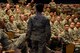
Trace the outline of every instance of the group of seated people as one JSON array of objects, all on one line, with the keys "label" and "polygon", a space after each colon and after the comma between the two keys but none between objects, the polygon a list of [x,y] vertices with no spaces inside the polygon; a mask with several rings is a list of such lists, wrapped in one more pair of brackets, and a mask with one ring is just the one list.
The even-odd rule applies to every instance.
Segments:
[{"label": "group of seated people", "polygon": [[[29,18],[32,18],[30,17],[35,16],[36,13],[34,12],[36,12],[35,7],[35,2],[34,4],[32,3],[28,3],[27,5],[15,4],[17,5],[12,5],[8,3],[6,4],[0,4],[0,41],[2,45],[4,50],[9,49],[21,48],[23,53],[25,47],[27,45],[28,48],[28,43],[25,43],[26,41],[24,41],[28,39],[26,38],[24,37],[26,37],[27,25]],[[43,15],[47,17],[50,21],[51,27],[51,33],[52,35],[50,41],[53,43],[48,43],[51,45],[50,48],[55,49],[51,46],[55,46],[55,44],[52,42],[54,41],[57,39],[59,40],[61,37],[61,41],[60,43],[64,42],[76,44],[76,43],[80,44],[80,4],[71,4],[73,5],[64,4],[64,5],[62,4],[58,5],[60,4],[56,4],[53,0],[48,4],[44,4],[44,12],[42,12]],[[14,34],[14,38],[9,40],[7,35],[6,32],[13,32]],[[60,44],[58,42],[56,45],[56,47]],[[25,44],[24,46],[24,42]]]}]

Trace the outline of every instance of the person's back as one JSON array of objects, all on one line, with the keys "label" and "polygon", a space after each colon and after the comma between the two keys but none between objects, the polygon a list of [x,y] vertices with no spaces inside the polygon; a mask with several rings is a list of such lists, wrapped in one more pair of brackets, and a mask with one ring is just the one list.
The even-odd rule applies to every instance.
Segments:
[{"label": "person's back", "polygon": [[45,50],[45,45],[47,44],[44,44],[48,41],[49,41],[51,34],[50,23],[49,19],[48,19],[44,16],[42,15],[43,7],[45,7],[41,4],[37,4],[36,7],[36,12],[37,10],[36,15],[36,16],[31,17],[28,22],[28,25],[27,36],[29,36],[31,40],[32,45],[32,49],[31,53],[44,53],[46,52],[42,50]]},{"label": "person's back", "polygon": [[31,18],[32,22],[32,27],[31,38],[32,40],[43,41],[46,39],[45,27],[48,19],[46,17],[39,13],[37,13],[36,16],[35,16]]}]

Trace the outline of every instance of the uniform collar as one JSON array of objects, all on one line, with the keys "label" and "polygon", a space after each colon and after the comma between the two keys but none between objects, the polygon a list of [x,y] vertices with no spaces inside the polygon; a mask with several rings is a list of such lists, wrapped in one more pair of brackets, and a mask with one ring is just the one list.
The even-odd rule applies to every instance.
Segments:
[{"label": "uniform collar", "polygon": [[40,12],[36,12],[36,15],[42,15],[42,13]]}]

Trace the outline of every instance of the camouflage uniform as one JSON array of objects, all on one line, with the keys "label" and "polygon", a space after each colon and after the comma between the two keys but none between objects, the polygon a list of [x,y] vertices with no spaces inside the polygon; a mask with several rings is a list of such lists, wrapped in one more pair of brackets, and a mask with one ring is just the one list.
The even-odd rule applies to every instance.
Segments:
[{"label": "camouflage uniform", "polygon": [[76,34],[76,38],[80,38],[80,28],[76,28],[75,26],[74,30]]},{"label": "camouflage uniform", "polygon": [[2,9],[0,9],[0,20],[3,20],[3,18],[5,14],[4,10]]},{"label": "camouflage uniform", "polygon": [[69,21],[69,20],[64,19],[62,22],[63,28],[65,24],[70,24]]},{"label": "camouflage uniform", "polygon": [[[13,15],[13,11],[10,9],[9,8],[8,10],[10,14],[8,15]],[[5,15],[6,13],[6,11],[7,9],[4,9]]]},{"label": "camouflage uniform", "polygon": [[[13,42],[9,41],[8,35],[2,30],[4,29],[0,29],[0,42],[2,45],[4,50],[7,50],[14,49],[14,50],[21,46],[23,46],[23,47],[20,48],[21,50],[28,45],[27,44],[23,42],[27,39],[26,34],[27,33],[23,34],[21,34],[23,35],[18,38],[14,40],[16,41],[13,40]],[[22,52],[25,53],[27,52]],[[27,50],[26,48],[25,50]],[[23,43],[23,44],[22,45],[22,43]],[[24,46],[24,45],[25,45],[26,46]]]},{"label": "camouflage uniform", "polygon": [[9,22],[9,15],[6,14],[3,18],[4,18],[5,22],[5,23]]},{"label": "camouflage uniform", "polygon": [[51,37],[54,37],[54,34],[56,30],[55,31],[54,25],[50,20],[51,32]]},{"label": "camouflage uniform", "polygon": [[8,39],[8,37],[6,33],[4,33],[3,29],[0,29],[0,42],[3,46],[3,49],[9,49],[9,47],[8,47],[10,43]]},{"label": "camouflage uniform", "polygon": [[14,15],[15,19],[15,21],[19,21],[20,19],[20,14],[19,13],[15,13]]},{"label": "camouflage uniform", "polygon": [[19,0],[19,3],[20,1],[23,5],[27,0]]},{"label": "camouflage uniform", "polygon": [[67,15],[62,13],[59,15],[63,18],[61,19],[65,19]]},{"label": "camouflage uniform", "polygon": [[24,9],[24,13],[25,15],[29,15],[30,14],[30,10],[26,9]]},{"label": "camouflage uniform", "polygon": [[63,28],[62,21],[60,21],[60,23],[57,21],[54,22],[54,27],[56,30],[56,32],[61,33],[62,30],[63,32]]},{"label": "camouflage uniform", "polygon": [[70,32],[65,30],[59,35],[63,38],[64,42],[68,42],[68,43],[72,42],[72,38],[70,34],[68,33]]},{"label": "camouflage uniform", "polygon": [[23,21],[18,21],[17,26],[19,29],[20,30],[23,32],[25,32],[27,29],[27,22]]},{"label": "camouflage uniform", "polygon": [[50,4],[51,8],[56,8],[56,4],[57,3],[53,2],[48,3]]},{"label": "camouflage uniform", "polygon": [[17,28],[16,22],[15,21],[12,23],[8,22],[6,25],[7,31],[16,32]]},{"label": "camouflage uniform", "polygon": [[69,28],[69,34],[72,38],[72,40],[73,42],[76,37],[76,34],[74,30],[74,27],[73,29]]},{"label": "camouflage uniform", "polygon": [[78,18],[75,18],[74,21],[76,24],[78,22]]},{"label": "camouflage uniform", "polygon": [[13,0],[7,0],[8,3],[13,3]]},{"label": "camouflage uniform", "polygon": [[49,19],[51,19],[51,17],[49,13],[50,12],[45,12],[45,16]]},{"label": "camouflage uniform", "polygon": [[[32,51],[30,52],[35,53],[43,53],[43,49],[44,50],[46,41],[48,41],[50,39],[51,33],[49,20],[41,14],[39,13],[37,13],[36,16],[33,17],[29,19],[28,24],[28,29],[27,34],[30,38],[32,42],[31,41],[32,45]],[[45,53],[46,52],[44,52],[44,53]]]}]

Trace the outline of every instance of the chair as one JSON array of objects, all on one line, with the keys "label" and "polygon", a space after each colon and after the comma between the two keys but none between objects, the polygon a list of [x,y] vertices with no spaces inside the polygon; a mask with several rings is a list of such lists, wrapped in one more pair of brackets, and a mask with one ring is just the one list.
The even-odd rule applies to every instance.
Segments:
[{"label": "chair", "polygon": [[9,39],[13,39],[15,35],[14,34],[13,32],[6,32],[7,36],[8,34]]},{"label": "chair", "polygon": [[71,43],[70,42],[67,46],[66,44],[66,53],[74,53],[75,45]]}]

